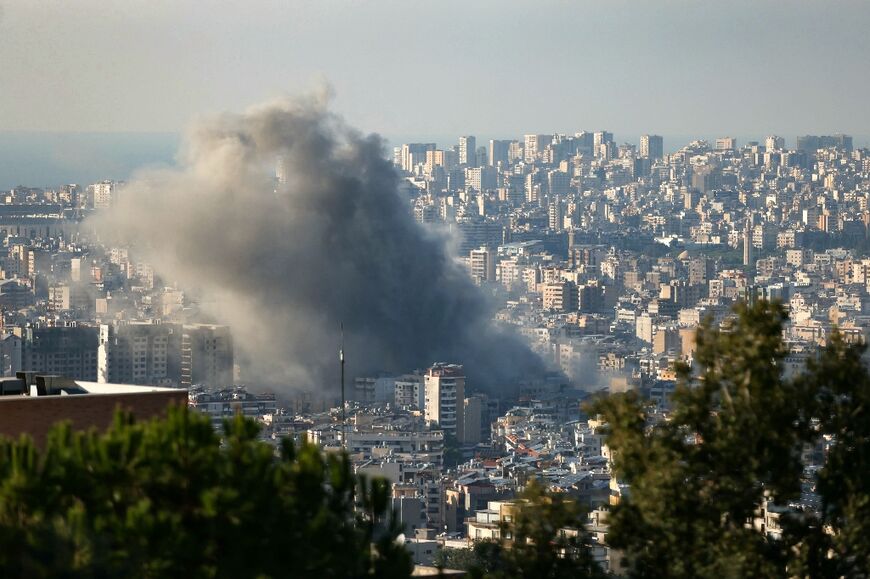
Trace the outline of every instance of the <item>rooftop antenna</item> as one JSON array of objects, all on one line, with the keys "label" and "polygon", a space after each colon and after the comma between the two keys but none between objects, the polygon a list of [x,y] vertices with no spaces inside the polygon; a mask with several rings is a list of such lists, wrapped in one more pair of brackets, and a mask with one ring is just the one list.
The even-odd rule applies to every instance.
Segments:
[{"label": "rooftop antenna", "polygon": [[344,342],[343,323],[340,323],[340,329],[341,337],[339,354],[340,364],[341,386],[341,424],[342,446],[347,447],[346,440],[346,412],[345,389],[345,369],[344,346]]}]

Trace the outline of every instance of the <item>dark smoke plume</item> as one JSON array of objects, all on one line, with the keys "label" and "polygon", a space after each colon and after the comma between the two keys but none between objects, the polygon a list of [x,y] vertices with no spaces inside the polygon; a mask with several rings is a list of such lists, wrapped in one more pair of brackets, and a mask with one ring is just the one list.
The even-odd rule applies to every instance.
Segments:
[{"label": "dark smoke plume", "polygon": [[[337,391],[339,324],[344,323],[349,377],[376,371],[405,372],[440,361],[465,363],[470,385],[493,389],[510,386],[519,378],[541,370],[541,361],[514,335],[501,330],[491,322],[491,310],[480,292],[447,254],[443,240],[426,231],[411,218],[407,199],[400,198],[397,174],[384,156],[384,143],[377,135],[361,136],[328,111],[323,98],[278,101],[240,114],[226,114],[199,124],[189,132],[176,169],[142,173],[126,186],[116,206],[95,222],[102,235],[134,246],[165,277],[208,297],[217,319],[232,326],[237,350],[252,364],[245,376],[247,383]],[[287,180],[277,185],[274,176],[277,159],[282,159]]]}]

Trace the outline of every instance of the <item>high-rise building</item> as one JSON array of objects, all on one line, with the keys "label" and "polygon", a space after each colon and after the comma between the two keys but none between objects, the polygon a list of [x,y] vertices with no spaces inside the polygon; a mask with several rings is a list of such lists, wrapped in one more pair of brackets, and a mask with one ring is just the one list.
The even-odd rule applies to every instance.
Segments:
[{"label": "high-rise building", "polygon": [[12,334],[0,336],[0,370],[3,376],[14,376],[17,372],[22,370],[22,340],[20,336]]},{"label": "high-rise building", "polygon": [[83,313],[94,309],[95,303],[94,296],[90,294],[91,287],[82,285],[83,284],[61,284],[49,286],[48,291],[48,304],[50,309],[55,312],[74,310]]},{"label": "high-rise building", "polygon": [[486,165],[488,164],[488,151],[487,147],[481,146],[476,148],[476,159],[475,163],[477,166]]},{"label": "high-rise building", "polygon": [[511,141],[508,148],[508,158],[509,164],[524,160],[524,155],[523,144],[518,141]]},{"label": "high-rise building", "polygon": [[181,383],[183,387],[189,387],[193,385],[201,385],[214,388],[224,388],[233,386],[234,368],[233,342],[229,327],[225,326],[204,324],[195,324],[183,326],[181,353]]},{"label": "high-rise building", "polygon": [[483,398],[479,396],[473,396],[464,399],[464,413],[463,438],[462,442],[466,444],[478,444],[481,440],[481,423],[483,415]]},{"label": "high-rise building", "polygon": [[638,339],[649,344],[652,344],[655,331],[655,318],[651,316],[648,312],[644,312],[637,316],[635,323],[635,334]]},{"label": "high-rise building", "polygon": [[718,178],[719,174],[715,166],[709,164],[692,166],[691,177],[691,186],[702,194],[705,194],[714,189],[718,186]]},{"label": "high-rise building", "polygon": [[552,135],[534,134],[524,135],[524,158],[525,162],[532,163],[539,159],[547,145],[551,144],[553,139]]},{"label": "high-rise building", "polygon": [[824,147],[834,147],[842,149],[848,152],[853,151],[853,140],[851,136],[843,134],[837,134],[830,136],[825,136],[821,137],[822,145]]},{"label": "high-rise building", "polygon": [[476,154],[477,150],[476,143],[476,138],[473,136],[461,136],[459,139],[459,147],[458,151],[459,157],[459,165],[476,166]]},{"label": "high-rise building", "polygon": [[493,221],[489,221],[478,218],[473,219],[463,218],[455,223],[450,224],[450,231],[455,232],[459,234],[459,255],[468,255],[471,250],[484,246],[489,247],[496,247],[500,245],[504,242],[504,228],[500,223]]},{"label": "high-rise building", "polygon": [[448,168],[447,165],[447,156],[446,151],[440,150],[430,150],[426,152],[426,157],[424,169],[425,173],[429,175],[432,175],[436,167]]},{"label": "high-rise building", "polygon": [[464,441],[464,419],[465,375],[462,365],[437,363],[427,370],[425,377],[425,420],[443,430],[446,435],[454,436],[460,442]]},{"label": "high-rise building", "polygon": [[510,147],[512,142],[508,140],[489,140],[488,161],[488,165],[495,167],[500,163],[505,166],[507,166],[509,162],[509,155]]},{"label": "high-rise building", "polygon": [[600,157],[602,145],[609,144],[613,144],[613,133],[606,131],[599,131],[594,133],[593,134],[593,154]]},{"label": "high-rise building", "polygon": [[569,174],[563,171],[549,171],[547,174],[547,187],[548,193],[552,196],[564,197],[568,195],[571,182],[571,179]]},{"label": "high-rise building", "polygon": [[774,135],[770,135],[765,138],[765,151],[777,151],[783,149],[785,146],[785,139],[781,137]]},{"label": "high-rise building", "polygon": [[100,326],[98,357],[98,382],[120,383],[146,385],[181,386],[181,358],[182,326],[175,324],[152,323],[146,322],[131,322],[127,323],[104,324]]},{"label": "high-rise building", "polygon": [[411,172],[416,164],[426,163],[426,151],[433,151],[437,148],[435,143],[410,143],[408,144],[403,144],[401,148],[398,152],[398,158],[400,166],[404,171]]},{"label": "high-rise building", "polygon": [[492,167],[483,166],[485,167],[470,167],[465,170],[465,185],[479,192],[489,191],[498,187],[498,171]]},{"label": "high-rise building", "polygon": [[715,144],[715,149],[719,151],[734,150],[736,149],[736,139],[732,137],[723,137],[721,138],[717,138]]},{"label": "high-rise building", "polygon": [[485,247],[469,251],[469,266],[471,277],[479,284],[496,281],[496,250]]},{"label": "high-rise building", "polygon": [[840,148],[848,152],[853,150],[853,141],[852,136],[841,134],[830,136],[822,136],[808,135],[797,137],[796,149],[800,151],[809,152],[813,152],[819,149],[835,147]]},{"label": "high-rise building", "polygon": [[69,184],[67,185],[62,185],[58,193],[58,200],[62,203],[70,206],[77,207],[79,206],[80,198],[80,187],[76,184]]},{"label": "high-rise building", "polygon": [[577,311],[579,306],[578,290],[577,286],[573,282],[565,280],[561,280],[542,284],[543,309],[564,312]]},{"label": "high-rise building", "polygon": [[602,143],[596,150],[596,156],[600,159],[607,161],[613,160],[615,158],[616,148],[614,143],[611,141]]},{"label": "high-rise building", "polygon": [[753,250],[753,230],[751,222],[751,219],[747,219],[744,229],[743,236],[743,264],[749,274],[752,266]]},{"label": "high-rise building", "polygon": [[27,328],[21,329],[22,345],[22,370],[44,374],[60,375],[76,380],[97,381],[98,331],[96,327],[69,325],[67,326],[56,326]]},{"label": "high-rise building", "polygon": [[550,229],[556,231],[561,231],[563,227],[564,208],[559,198],[557,197],[554,202],[550,203],[548,210],[548,224]]},{"label": "high-rise building", "polygon": [[465,182],[466,186],[470,187],[479,192],[483,192],[497,188],[498,178],[498,174],[495,168],[488,166],[482,166],[480,167],[470,167],[465,170]]},{"label": "high-rise building", "polygon": [[105,180],[90,186],[92,194],[93,206],[96,209],[104,209],[110,207],[115,200],[117,184],[116,182]]},{"label": "high-rise building", "polygon": [[714,262],[702,256],[690,259],[687,264],[688,274],[688,281],[689,285],[706,285],[715,274]]},{"label": "high-rise building", "polygon": [[419,374],[407,374],[395,378],[394,385],[394,396],[395,404],[400,407],[411,407],[422,411],[425,407],[425,386],[423,376]]},{"label": "high-rise building", "polygon": [[663,156],[663,138],[658,135],[649,135],[647,134],[640,137],[640,156],[645,158],[654,159],[661,159]]}]

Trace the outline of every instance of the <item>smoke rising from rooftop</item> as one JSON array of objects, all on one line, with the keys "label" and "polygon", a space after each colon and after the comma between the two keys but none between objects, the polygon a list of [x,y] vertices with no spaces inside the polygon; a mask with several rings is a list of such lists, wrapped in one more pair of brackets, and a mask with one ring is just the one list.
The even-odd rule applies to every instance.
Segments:
[{"label": "smoke rising from rooftop", "polygon": [[[494,326],[486,299],[448,255],[442,239],[425,230],[412,219],[407,199],[400,198],[397,175],[384,156],[384,144],[377,135],[362,136],[328,111],[324,96],[272,102],[240,114],[226,114],[196,124],[187,136],[177,169],[142,172],[127,185],[116,205],[93,223],[105,238],[132,245],[166,280],[175,280],[207,298],[215,318],[233,327],[236,349],[255,370],[245,377],[252,383],[268,382],[274,387],[338,389],[339,323],[344,323],[349,377],[375,371],[405,372],[439,360],[464,363],[471,384],[495,389],[541,368],[541,362],[519,338]],[[274,176],[280,158],[285,182],[277,185]]]}]

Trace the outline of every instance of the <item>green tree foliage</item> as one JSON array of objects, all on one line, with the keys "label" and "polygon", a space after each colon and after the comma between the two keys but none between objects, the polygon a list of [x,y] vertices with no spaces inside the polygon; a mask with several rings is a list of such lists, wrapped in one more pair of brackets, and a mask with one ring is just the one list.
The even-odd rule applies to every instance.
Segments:
[{"label": "green tree foliage", "polygon": [[829,449],[824,467],[818,474],[817,490],[823,500],[818,517],[808,517],[805,525],[792,525],[793,542],[798,544],[798,560],[793,569],[801,575],[816,577],[870,577],[870,377],[863,356],[867,347],[847,344],[841,334],[835,334],[818,359],[810,361],[807,374],[800,379],[816,396],[814,413],[819,419],[818,434],[831,437],[834,443]]},{"label": "green tree foliage", "polygon": [[592,540],[584,526],[586,521],[584,509],[567,495],[549,492],[533,479],[517,502],[509,510],[511,519],[502,522],[499,541],[488,540],[476,542],[470,551],[447,552],[436,561],[440,566],[468,570],[471,577],[491,579],[519,579],[531,577],[546,579],[575,579],[605,577],[592,555],[591,545]]},{"label": "green tree foliage", "polygon": [[480,572],[486,570],[487,561],[490,560],[482,553],[488,548],[497,546],[497,543],[486,541],[477,541],[470,549],[458,548],[443,548],[438,550],[434,558],[434,565],[441,569],[449,569],[470,571],[477,570]]},{"label": "green tree foliage", "polygon": [[443,462],[446,468],[455,468],[461,463],[463,458],[462,447],[456,436],[445,432],[444,437]]},{"label": "green tree foliage", "polygon": [[[615,477],[628,484],[628,492],[610,514],[609,544],[624,552],[628,574],[635,577],[822,577],[863,576],[870,567],[870,415],[870,377],[861,358],[862,348],[848,345],[837,334],[803,376],[791,381],[782,376],[783,359],[788,352],[781,337],[786,315],[782,305],[761,301],[752,306],[737,306],[735,319],[720,328],[708,321],[697,330],[696,368],[680,366],[672,413],[667,421],[652,421],[645,405],[634,392],[598,400],[590,409],[606,417],[609,447],[614,451]],[[784,537],[775,540],[749,524],[767,500],[785,506],[800,495],[802,470],[801,449],[824,434],[833,435],[835,443],[817,482],[824,505],[820,518],[810,513],[792,512],[784,516]]]},{"label": "green tree foliage", "polygon": [[316,446],[283,441],[278,457],[272,447],[257,440],[258,425],[241,417],[226,423],[223,437],[215,433],[208,418],[183,408],[173,408],[166,419],[138,423],[120,412],[108,432],[74,432],[65,424],[54,427],[42,451],[27,438],[0,442],[0,577],[188,577],[408,577],[412,567],[405,549],[394,541],[400,532],[389,516],[386,482],[356,479],[346,456],[322,454]]}]

